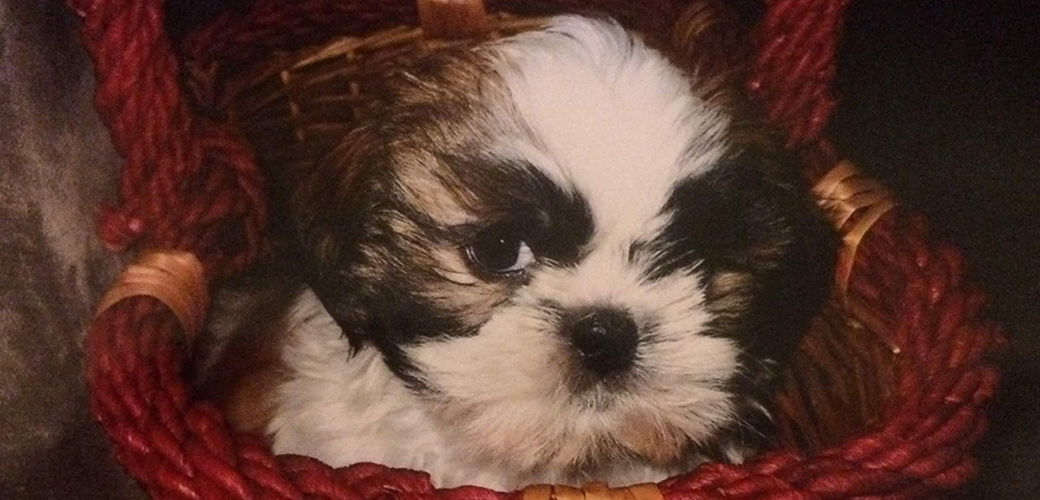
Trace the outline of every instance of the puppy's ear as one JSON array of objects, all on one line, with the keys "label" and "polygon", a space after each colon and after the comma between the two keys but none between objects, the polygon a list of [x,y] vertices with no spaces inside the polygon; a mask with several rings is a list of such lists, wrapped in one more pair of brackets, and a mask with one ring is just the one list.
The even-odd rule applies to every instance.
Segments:
[{"label": "puppy's ear", "polygon": [[751,23],[731,4],[740,2],[726,2],[711,0],[692,3],[675,23],[665,52],[674,64],[695,76],[697,83],[694,87],[701,98],[719,105],[726,106],[743,85],[749,50],[747,31]]},{"label": "puppy's ear", "polygon": [[[359,243],[378,183],[375,178],[386,168],[384,149],[378,133],[371,127],[360,125],[306,171],[298,171],[294,177],[286,180],[291,187],[284,205],[288,212],[292,254],[299,259],[306,279],[325,303],[327,297],[335,297],[334,291],[343,287],[350,266],[357,261]],[[336,304],[324,303],[331,313]]]}]

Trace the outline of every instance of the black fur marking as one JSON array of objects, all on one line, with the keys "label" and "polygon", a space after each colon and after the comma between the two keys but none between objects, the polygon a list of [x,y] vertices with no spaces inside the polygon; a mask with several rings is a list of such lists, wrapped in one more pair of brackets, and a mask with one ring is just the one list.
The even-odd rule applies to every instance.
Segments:
[{"label": "black fur marking", "polygon": [[672,219],[659,238],[650,243],[657,258],[647,278],[658,279],[680,270],[696,268],[703,276],[706,307],[714,316],[708,334],[731,338],[741,345],[741,371],[731,383],[730,392],[749,396],[748,407],[738,412],[742,419],[729,432],[734,440],[750,444],[759,444],[768,423],[766,416],[750,405],[754,402],[767,403],[777,371],[793,353],[812,316],[819,308],[829,288],[836,239],[795,179],[784,177],[784,172],[795,172],[795,166],[777,162],[764,151],[749,149],[730,157],[711,171],[676,186],[666,208]]},{"label": "black fur marking", "polygon": [[[563,265],[576,263],[593,232],[592,214],[586,201],[575,192],[560,187],[538,169],[526,163],[447,156],[440,159],[446,185],[442,189],[464,193],[480,204],[468,207],[480,219],[477,224],[445,227],[392,190],[396,181],[392,169],[378,166],[388,160],[375,150],[362,158],[375,174],[359,183],[360,195],[330,210],[320,210],[309,219],[312,227],[299,233],[310,238],[312,250],[327,245],[331,250],[311,261],[306,278],[355,347],[368,342],[380,349],[388,366],[414,390],[428,391],[414,365],[403,352],[402,347],[439,338],[475,335],[474,329],[463,326],[453,312],[443,310],[418,293],[423,285],[446,281],[434,268],[426,250],[433,245],[458,248],[460,252],[479,231],[493,224],[515,224],[524,229],[525,239],[540,262]],[[391,220],[405,220],[416,230],[401,232],[388,225]],[[379,256],[366,255],[361,248],[378,248]],[[487,281],[502,278],[473,273]],[[378,267],[378,275],[368,271]]]},{"label": "black fur marking", "polygon": [[480,221],[473,225],[448,228],[448,235],[457,244],[468,244],[478,232],[494,225],[505,224],[518,229],[538,259],[558,265],[574,265],[580,259],[584,246],[592,237],[594,230],[593,217],[588,203],[577,191],[565,189],[557,184],[539,169],[527,162],[483,157],[455,157],[441,157],[442,164],[452,171],[464,184],[464,188],[480,202],[480,207],[471,207],[472,211],[480,215]]}]

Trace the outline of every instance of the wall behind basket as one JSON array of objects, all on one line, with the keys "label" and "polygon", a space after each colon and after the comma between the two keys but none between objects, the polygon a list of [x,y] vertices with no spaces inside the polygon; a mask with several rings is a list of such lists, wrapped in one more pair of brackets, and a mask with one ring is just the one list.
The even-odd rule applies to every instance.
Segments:
[{"label": "wall behind basket", "polygon": [[1040,407],[1040,274],[1040,1],[981,2],[968,0],[911,0],[899,2],[855,0],[851,7],[839,67],[840,102],[831,130],[842,150],[896,190],[908,203],[928,214],[937,232],[965,250],[970,263],[969,274],[984,285],[992,300],[991,314],[1005,323],[1012,345],[1004,360],[1005,374],[993,414],[992,431],[979,447],[980,478],[958,498],[1032,499],[1040,488],[1040,429],[1037,412]]},{"label": "wall behind basket", "polygon": [[32,499],[127,499],[140,497],[139,489],[111,458],[111,450],[99,427],[89,418],[83,372],[82,338],[95,300],[119,268],[119,258],[103,249],[93,234],[97,202],[112,195],[118,158],[108,140],[108,133],[93,110],[93,70],[79,43],[74,16],[61,1],[0,0],[0,498],[13,500]]}]

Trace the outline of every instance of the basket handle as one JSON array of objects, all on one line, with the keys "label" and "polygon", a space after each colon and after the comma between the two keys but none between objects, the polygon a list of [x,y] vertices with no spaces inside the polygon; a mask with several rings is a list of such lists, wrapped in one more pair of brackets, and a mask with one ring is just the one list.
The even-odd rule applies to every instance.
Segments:
[{"label": "basket handle", "polygon": [[108,125],[112,142],[124,159],[119,178],[118,201],[101,206],[98,228],[99,239],[112,250],[146,247],[185,251],[197,255],[208,277],[230,275],[246,267],[263,249],[262,235],[267,221],[262,177],[255,163],[251,147],[233,125],[218,122],[195,113],[180,86],[181,63],[163,29],[165,0],[114,1],[106,0],[67,0],[70,7],[82,18],[81,29],[83,45],[95,63],[95,107]]},{"label": "basket handle", "polygon": [[431,37],[453,39],[464,39],[480,37],[489,32],[489,24],[483,0],[417,0],[420,24],[426,36]]}]

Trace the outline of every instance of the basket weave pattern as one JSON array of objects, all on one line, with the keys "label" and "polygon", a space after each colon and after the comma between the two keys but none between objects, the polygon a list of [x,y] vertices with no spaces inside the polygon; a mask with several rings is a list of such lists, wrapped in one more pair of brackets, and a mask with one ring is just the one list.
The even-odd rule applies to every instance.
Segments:
[{"label": "basket weave pattern", "polygon": [[[970,477],[976,464],[968,451],[986,429],[985,403],[991,399],[999,376],[984,356],[1004,342],[997,326],[980,318],[983,296],[963,282],[963,262],[957,250],[929,238],[924,218],[897,208],[880,216],[846,263],[851,273],[839,301],[822,314],[803,349],[806,361],[788,380],[795,386],[779,399],[789,441],[804,451],[773,451],[742,465],[710,464],[658,484],[666,500],[721,498],[918,498],[955,488]],[[114,143],[125,158],[118,203],[104,210],[98,229],[103,242],[116,249],[142,246],[182,250],[197,256],[210,280],[242,269],[263,250],[262,230],[266,219],[262,183],[253,155],[241,132],[221,119],[198,114],[180,85],[182,65],[162,31],[162,0],[74,0],[69,4],[83,16],[83,42],[96,63],[98,109],[110,126]],[[371,500],[386,498],[518,499],[519,493],[498,493],[474,487],[435,490],[424,473],[361,463],[338,471],[307,457],[276,456],[257,438],[232,433],[214,406],[194,399],[183,377],[186,338],[175,314],[154,297],[138,296],[122,300],[97,315],[87,338],[87,379],[91,389],[91,409],[113,442],[115,456],[154,498],[317,498]],[[830,89],[834,73],[834,54],[845,0],[769,0],[765,17],[753,31],[753,54],[746,86],[773,122],[787,132],[789,145],[805,159],[807,180],[814,184],[836,163],[837,155],[820,136],[834,102]],[[240,68],[275,49],[297,49],[339,35],[365,36],[417,18],[413,1],[259,0],[247,15],[228,15],[193,35],[181,51],[196,79],[214,81],[224,68]],[[644,26],[668,26],[682,12],[680,2],[567,1],[488,1],[489,10],[531,15],[597,6]],[[825,392],[804,392],[805,379],[840,386]],[[219,92],[202,88],[196,96],[217,100]],[[298,123],[290,135],[316,132]],[[835,344],[856,347],[836,356]],[[861,371],[851,379],[834,375]],[[856,385],[874,379],[874,388]]]}]

